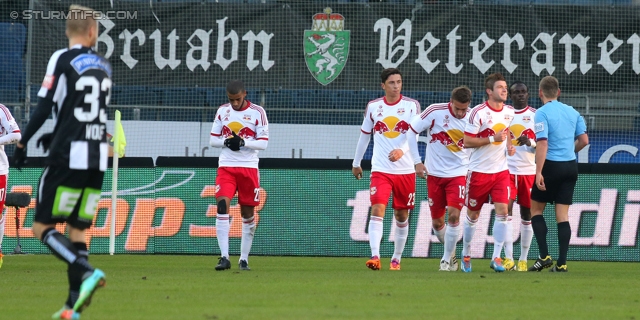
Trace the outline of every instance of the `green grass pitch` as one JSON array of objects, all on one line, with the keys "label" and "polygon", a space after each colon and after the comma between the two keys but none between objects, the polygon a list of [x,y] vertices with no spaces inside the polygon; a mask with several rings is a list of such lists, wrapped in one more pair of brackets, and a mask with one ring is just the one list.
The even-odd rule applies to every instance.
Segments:
[{"label": "green grass pitch", "polygon": [[[489,260],[472,259],[474,271],[470,274],[438,272],[438,260],[432,259],[404,258],[401,271],[388,271],[389,258],[383,260],[383,270],[371,271],[365,267],[365,258],[304,257],[250,257],[251,271],[240,272],[237,267],[237,256],[231,256],[232,269],[217,273],[213,268],[217,261],[214,256],[94,255],[89,258],[93,265],[103,269],[107,276],[107,286],[97,292],[90,307],[84,311],[82,319],[408,319],[640,319],[640,294],[637,263],[569,262],[569,273],[558,274],[545,271],[538,273],[510,272],[498,274],[489,269]],[[67,294],[66,266],[51,255],[26,255],[22,256],[6,256],[0,272],[0,319],[47,319],[62,306]]]}]

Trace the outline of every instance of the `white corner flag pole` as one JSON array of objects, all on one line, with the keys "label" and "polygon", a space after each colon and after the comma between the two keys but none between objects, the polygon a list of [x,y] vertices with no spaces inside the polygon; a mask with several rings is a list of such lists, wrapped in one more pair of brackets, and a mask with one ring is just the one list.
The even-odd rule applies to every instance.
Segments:
[{"label": "white corner flag pole", "polygon": [[116,213],[117,193],[118,179],[118,167],[119,155],[117,149],[118,144],[120,139],[120,135],[114,132],[113,164],[112,177],[111,207],[111,221],[110,225],[109,246],[109,251],[110,255],[114,255],[115,251],[115,239]]}]

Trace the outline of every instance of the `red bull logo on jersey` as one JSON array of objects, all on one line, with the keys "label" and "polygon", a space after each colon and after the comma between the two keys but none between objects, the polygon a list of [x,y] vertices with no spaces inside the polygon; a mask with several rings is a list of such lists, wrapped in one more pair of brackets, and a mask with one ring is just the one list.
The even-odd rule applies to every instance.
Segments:
[{"label": "red bull logo on jersey", "polygon": [[389,116],[380,121],[377,121],[374,125],[373,131],[378,133],[388,138],[392,139],[397,137],[401,134],[405,134],[410,128],[409,123],[404,120],[401,120],[393,116]]},{"label": "red bull logo on jersey", "polygon": [[255,138],[256,134],[252,129],[248,127],[244,127],[241,123],[234,121],[235,122],[231,122],[228,124],[223,126],[222,131],[222,136],[226,138],[230,137],[232,136],[232,132],[236,133],[237,135],[244,139],[250,137]]},{"label": "red bull logo on jersey", "polygon": [[[506,127],[503,123],[499,123],[497,124],[491,128],[487,128],[478,132],[477,137],[482,138],[486,138],[491,136],[495,136],[497,132],[499,132],[505,128],[507,128]],[[492,143],[495,145],[499,145],[503,142],[499,142],[497,141]]]},{"label": "red bull logo on jersey", "polygon": [[510,127],[510,138],[512,139],[512,143],[514,146],[518,146],[517,139],[522,136],[528,137],[526,138],[535,140],[536,136],[535,137],[535,133],[532,129],[528,128],[525,128],[523,125],[519,124],[515,124]]},{"label": "red bull logo on jersey", "polygon": [[428,143],[434,143],[438,142],[444,145],[452,152],[458,152],[464,149],[464,134],[461,130],[454,129],[453,130],[443,131],[436,133],[431,133],[431,139]]}]

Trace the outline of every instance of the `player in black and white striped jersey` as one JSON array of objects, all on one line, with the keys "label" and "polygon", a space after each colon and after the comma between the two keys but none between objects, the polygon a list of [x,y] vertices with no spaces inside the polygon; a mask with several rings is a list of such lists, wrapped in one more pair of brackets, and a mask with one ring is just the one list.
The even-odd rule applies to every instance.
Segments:
[{"label": "player in black and white striped jersey", "polygon": [[[69,39],[69,47],[55,52],[50,58],[42,86],[38,94],[40,98],[36,109],[25,129],[14,153],[14,166],[19,167],[25,163],[27,143],[39,129],[52,111],[55,124],[53,132],[43,135],[38,141],[49,154],[46,160],[46,166],[40,179],[33,232],[54,254],[68,265],[69,295],[64,307],[53,315],[53,319],[77,319],[81,311],[90,303],[92,294],[105,283],[104,273],[99,269],[94,269],[88,262],[88,252],[84,233],[92,225],[100,197],[104,173],[107,168],[108,145],[106,140],[107,106],[110,98],[112,69],[110,63],[91,48],[97,44],[98,26],[95,17],[98,12],[83,6],[71,5],[66,24],[66,34]],[[56,224],[67,222],[69,238],[55,230]]]}]

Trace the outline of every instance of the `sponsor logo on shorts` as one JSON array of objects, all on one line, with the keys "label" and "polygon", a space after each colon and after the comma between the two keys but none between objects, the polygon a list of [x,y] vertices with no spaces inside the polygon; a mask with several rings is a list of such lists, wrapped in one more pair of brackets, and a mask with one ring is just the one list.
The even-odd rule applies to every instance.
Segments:
[{"label": "sponsor logo on shorts", "polygon": [[432,198],[428,198],[428,202],[429,206],[433,206],[433,202]]},{"label": "sponsor logo on shorts", "polygon": [[220,185],[215,185],[215,193],[217,194],[220,190]]},{"label": "sponsor logo on shorts", "polygon": [[377,192],[377,188],[375,187],[371,187],[370,190],[370,194],[373,195]]}]

